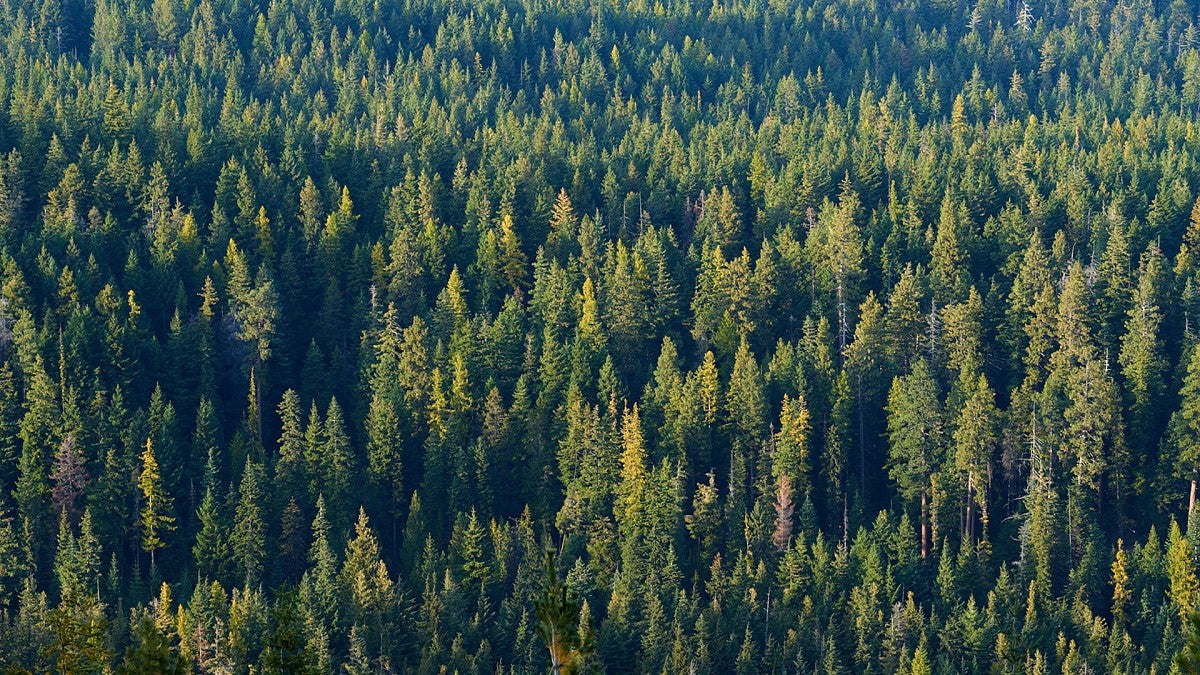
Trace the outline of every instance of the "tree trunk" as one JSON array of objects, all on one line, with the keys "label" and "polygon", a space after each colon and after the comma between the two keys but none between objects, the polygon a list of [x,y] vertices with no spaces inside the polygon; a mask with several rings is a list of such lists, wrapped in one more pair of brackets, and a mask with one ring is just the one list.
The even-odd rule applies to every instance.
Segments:
[{"label": "tree trunk", "polygon": [[844,549],[848,546],[848,490],[844,489],[842,490],[843,504],[843,524],[842,543]]},{"label": "tree trunk", "polygon": [[974,531],[974,498],[973,475],[968,473],[967,498],[967,509],[966,532],[969,541],[973,546],[975,542]]},{"label": "tree trunk", "polygon": [[921,521],[920,525],[921,535],[921,558],[927,558],[929,549],[928,499],[928,492],[922,492],[921,499]]},{"label": "tree trunk", "polygon": [[844,275],[840,267],[837,279],[838,322],[839,321],[838,331],[839,335],[839,348],[843,368],[845,365],[845,352],[847,344],[848,327],[847,322],[844,294]]},{"label": "tree trunk", "polygon": [[1190,490],[1188,514],[1188,530],[1191,531],[1191,519],[1194,512],[1197,490],[1197,478],[1192,478],[1190,486]]}]

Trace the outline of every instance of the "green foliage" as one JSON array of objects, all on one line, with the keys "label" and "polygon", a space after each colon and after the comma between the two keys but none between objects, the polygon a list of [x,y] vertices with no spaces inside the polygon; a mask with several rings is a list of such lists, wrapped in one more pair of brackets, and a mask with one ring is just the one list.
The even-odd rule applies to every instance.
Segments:
[{"label": "green foliage", "polygon": [[155,552],[165,546],[162,536],[175,528],[175,518],[171,513],[173,502],[170,496],[166,493],[154,450],[152,441],[147,439],[141,458],[141,468],[138,473],[137,486],[143,500],[143,505],[139,513],[139,525],[141,532],[142,549],[151,553],[152,561]]},{"label": "green foliage", "polygon": [[1173,665],[1177,667],[1180,672],[1190,675],[1200,672],[1200,613],[1192,612],[1186,617],[1187,621],[1185,625],[1187,630],[1185,642],[1179,652],[1175,657]]},{"label": "green foliage", "polygon": [[[547,666],[539,635],[562,670],[629,672],[1187,672],[1194,664],[1200,453],[1200,143],[1200,30],[1187,2],[955,2],[665,3],[443,2],[13,1],[0,5],[0,543],[0,664],[37,672],[539,672]],[[544,541],[561,541],[551,575],[542,580]]]},{"label": "green foliage", "polygon": [[182,674],[190,671],[187,663],[179,651],[160,630],[151,614],[143,613],[135,623],[133,636],[134,644],[127,649],[123,661],[116,671],[122,674],[161,673],[168,675]]},{"label": "green foliage", "polygon": [[541,594],[536,603],[537,631],[549,652],[550,662],[549,671],[555,675],[567,675],[584,671],[580,667],[594,651],[593,636],[586,621],[581,622],[581,606],[566,587],[559,581],[555,555],[549,550],[546,554],[545,577]]}]

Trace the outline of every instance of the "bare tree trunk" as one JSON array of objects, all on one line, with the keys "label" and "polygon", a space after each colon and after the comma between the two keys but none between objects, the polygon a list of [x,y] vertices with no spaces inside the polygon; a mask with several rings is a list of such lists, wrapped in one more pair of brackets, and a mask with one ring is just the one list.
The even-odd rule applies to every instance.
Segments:
[{"label": "bare tree trunk", "polygon": [[928,501],[928,493],[923,491],[921,497],[921,522],[920,526],[921,532],[921,556],[924,560],[928,555],[929,547]]},{"label": "bare tree trunk", "polygon": [[845,352],[847,344],[848,327],[847,323],[844,293],[844,274],[839,266],[837,281],[838,317],[839,325],[838,329],[839,335],[839,347],[843,368],[845,365]]},{"label": "bare tree trunk", "polygon": [[843,548],[847,548],[848,542],[848,491],[844,487],[842,491],[843,501],[843,529],[842,544]]},{"label": "bare tree trunk", "polygon": [[554,675],[561,675],[562,671],[562,663],[559,657],[558,650],[558,638],[556,629],[552,624],[551,629],[551,643],[549,647],[551,662],[551,670]]},{"label": "bare tree trunk", "polygon": [[1190,485],[1190,490],[1188,514],[1188,529],[1191,530],[1191,519],[1194,512],[1197,490],[1197,479],[1193,478]]},{"label": "bare tree trunk", "polygon": [[969,541],[973,546],[975,542],[974,529],[974,512],[973,508],[974,504],[973,474],[968,473],[968,482],[966,494],[967,502],[967,512],[966,530]]}]

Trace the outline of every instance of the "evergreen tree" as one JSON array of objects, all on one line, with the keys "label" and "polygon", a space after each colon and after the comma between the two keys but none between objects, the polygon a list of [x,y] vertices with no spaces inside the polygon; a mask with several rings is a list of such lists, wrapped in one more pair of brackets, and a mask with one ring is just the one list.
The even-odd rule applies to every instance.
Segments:
[{"label": "evergreen tree", "polygon": [[896,378],[893,383],[887,406],[888,419],[889,473],[908,502],[919,501],[920,508],[921,557],[926,558],[930,553],[932,540],[936,539],[936,510],[934,484],[943,469],[942,448],[943,425],[941,418],[941,406],[936,383],[923,359],[916,362],[910,375]]},{"label": "evergreen tree", "polygon": [[179,652],[157,626],[152,615],[145,613],[135,623],[134,644],[127,649],[123,661],[116,671],[120,673],[143,673],[150,672],[168,674],[181,674],[189,671],[187,663]]},{"label": "evergreen tree", "polygon": [[305,438],[303,430],[299,397],[293,388],[284,392],[277,410],[280,421],[280,430],[274,467],[275,484],[280,488],[277,497],[287,496],[293,498],[307,488],[307,475],[305,463]]},{"label": "evergreen tree", "polygon": [[1130,399],[1130,441],[1133,448],[1151,448],[1155,443],[1157,430],[1161,428],[1160,406],[1155,404],[1163,396],[1165,365],[1159,333],[1162,319],[1159,304],[1162,282],[1162,267],[1161,254],[1152,248],[1143,257],[1137,285],[1134,290],[1119,354],[1119,360],[1126,383],[1127,394]]},{"label": "evergreen tree", "polygon": [[1192,348],[1187,359],[1187,368],[1180,394],[1181,403],[1179,408],[1172,417],[1170,430],[1176,451],[1175,460],[1176,469],[1182,477],[1190,481],[1191,486],[1188,501],[1189,524],[1195,510],[1197,483],[1200,479],[1200,350]]},{"label": "evergreen tree", "polygon": [[244,573],[246,586],[251,587],[257,584],[262,576],[265,552],[265,525],[263,509],[263,471],[261,466],[251,461],[247,460],[237,493],[237,503],[230,539],[232,555],[240,571]]},{"label": "evergreen tree", "polygon": [[853,284],[863,272],[863,244],[859,221],[862,207],[858,196],[852,189],[848,181],[843,181],[841,198],[835,206],[831,201],[823,205],[816,226],[810,236],[808,245],[811,264],[820,274],[820,278],[833,287],[835,298],[833,308],[837,321],[839,352],[844,355],[850,336]]},{"label": "evergreen tree", "polygon": [[537,631],[549,651],[550,671],[556,675],[568,675],[574,671],[577,663],[586,660],[594,649],[593,644],[594,637],[587,630],[588,624],[583,625],[585,632],[580,632],[580,606],[558,579],[554,555],[547,553],[545,580],[542,592],[536,604],[537,616]]},{"label": "evergreen tree", "polygon": [[198,577],[206,580],[223,581],[227,579],[229,556],[229,535],[224,523],[225,519],[212,488],[208,488],[196,514],[200,527],[196,535],[192,549]]},{"label": "evergreen tree", "polygon": [[155,552],[167,545],[161,536],[176,529],[175,519],[172,514],[173,500],[165,489],[154,451],[153,442],[148,438],[141,459],[141,466],[138,476],[137,486],[142,498],[142,505],[139,514],[139,524],[142,548],[151,554],[151,567],[155,566]]},{"label": "evergreen tree", "polygon": [[953,462],[963,486],[963,493],[966,509],[966,538],[973,543],[976,539],[975,509],[979,509],[982,538],[986,542],[989,519],[988,512],[988,498],[991,487],[993,458],[999,439],[999,412],[995,404],[994,395],[985,377],[980,375],[960,412],[952,434],[955,446]]}]

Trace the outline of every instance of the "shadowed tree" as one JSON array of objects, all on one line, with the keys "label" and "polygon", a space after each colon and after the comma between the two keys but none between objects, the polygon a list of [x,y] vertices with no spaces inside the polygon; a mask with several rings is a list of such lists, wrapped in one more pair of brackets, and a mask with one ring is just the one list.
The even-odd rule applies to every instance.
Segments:
[{"label": "shadowed tree", "polygon": [[568,675],[579,672],[575,667],[594,652],[594,637],[589,630],[580,631],[580,618],[581,606],[569,589],[559,581],[556,565],[556,555],[551,551],[546,551],[545,575],[541,594],[536,601],[537,633],[545,644],[550,656],[550,672],[554,675]]}]

